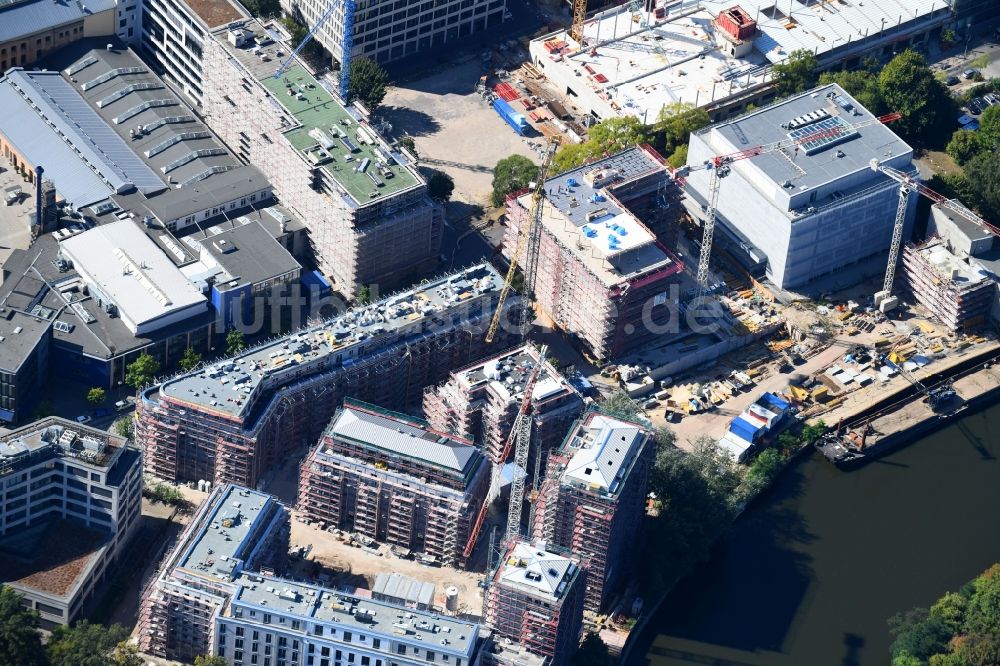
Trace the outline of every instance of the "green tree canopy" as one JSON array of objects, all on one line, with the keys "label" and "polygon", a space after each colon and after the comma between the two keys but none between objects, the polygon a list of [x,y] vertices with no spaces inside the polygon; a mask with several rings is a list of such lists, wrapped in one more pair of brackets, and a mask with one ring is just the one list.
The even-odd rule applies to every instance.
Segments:
[{"label": "green tree canopy", "polygon": [[981,212],[989,221],[995,222],[1000,221],[1000,152],[991,150],[979,153],[965,165],[966,182],[978,202],[965,201],[966,205],[975,205],[977,202]]},{"label": "green tree canopy", "polygon": [[244,5],[255,17],[262,18],[281,16],[281,9],[279,0],[243,0]]},{"label": "green tree canopy", "polygon": [[812,52],[806,49],[801,49],[791,52],[786,60],[773,66],[772,70],[777,84],[777,91],[779,96],[783,97],[799,93],[814,87],[817,80],[816,70],[818,66],[818,62]]},{"label": "green tree canopy", "polygon": [[202,355],[196,351],[193,347],[188,347],[185,351],[179,363],[180,367],[185,371],[189,371],[197,367],[202,360]]},{"label": "green tree canopy", "polygon": [[601,411],[606,414],[613,417],[634,422],[643,418],[641,414],[641,407],[634,399],[630,397],[626,391],[622,389],[618,389],[608,395],[601,401],[600,406]]},{"label": "green tree canopy", "polygon": [[104,403],[107,397],[106,392],[103,388],[95,387],[88,390],[86,395],[86,399],[88,403],[95,407],[97,407]]},{"label": "green tree canopy", "polygon": [[402,137],[397,141],[398,145],[404,148],[408,151],[415,156],[417,156],[417,151],[414,139],[411,136],[407,135]]},{"label": "green tree canopy", "polygon": [[70,627],[60,626],[55,628],[46,646],[46,650],[51,666],[118,666],[118,662],[114,661],[116,652],[121,657],[121,652],[117,650],[120,643],[128,638],[128,632],[123,626],[116,624],[108,627],[83,620]]},{"label": "green tree canopy", "polygon": [[114,429],[115,433],[130,440],[134,438],[134,418],[132,415],[128,415],[119,419],[114,422]]},{"label": "green tree canopy", "polygon": [[977,132],[972,133],[978,141],[980,149],[986,151],[994,151],[1000,148],[1000,105],[994,105],[984,110],[981,115],[979,120],[980,128]]},{"label": "green tree canopy", "polygon": [[591,158],[590,147],[586,142],[578,144],[570,143],[562,145],[553,157],[551,166],[552,172],[559,173],[572,169],[585,163]]},{"label": "green tree canopy", "polygon": [[588,632],[585,638],[574,655],[570,659],[571,666],[611,666],[613,662],[606,645],[597,633]]},{"label": "green tree canopy", "polygon": [[348,74],[348,101],[360,100],[366,106],[369,111],[374,111],[382,102],[387,92],[388,76],[385,70],[374,61],[366,57],[351,58]]},{"label": "green tree canopy", "polygon": [[641,120],[633,116],[626,116],[607,119],[591,127],[586,141],[580,144],[566,144],[559,149],[553,159],[552,171],[558,173],[581,165],[591,160],[619,152],[637,145],[650,142],[652,138],[651,129],[643,124]]},{"label": "green tree canopy", "polygon": [[495,166],[493,171],[492,192],[491,201],[494,206],[500,206],[504,204],[505,199],[508,194],[525,188],[537,177],[539,167],[526,157],[516,154],[500,160]]},{"label": "green tree canopy", "polygon": [[125,381],[127,385],[137,389],[150,384],[160,369],[160,363],[153,357],[147,353],[143,352],[133,362],[126,366]]},{"label": "green tree canopy", "polygon": [[226,354],[229,356],[233,356],[240,353],[246,349],[247,347],[244,334],[239,329],[231,329],[226,336]]},{"label": "green tree canopy", "polygon": [[41,642],[41,637],[37,630],[39,625],[37,612],[26,610],[22,604],[24,598],[7,585],[0,588],[0,663],[22,666],[46,666],[45,652]]},{"label": "green tree canopy", "polygon": [[676,151],[682,146],[686,146],[692,133],[710,124],[712,120],[706,110],[699,108],[694,108],[690,103],[676,102],[661,108],[653,131],[664,134],[664,151],[668,153]]},{"label": "green tree canopy", "polygon": [[195,657],[194,666],[228,666],[228,663],[225,658],[216,656],[202,655]]},{"label": "green tree canopy", "polygon": [[946,151],[959,165],[964,164],[977,154],[980,148],[980,142],[975,132],[967,130],[957,130],[952,136],[951,141],[947,144]]},{"label": "green tree canopy", "polygon": [[945,137],[951,136],[956,110],[956,104],[945,87],[933,74],[921,54],[911,50],[906,50],[891,60],[881,71],[878,78],[886,111],[902,113],[902,118],[891,126],[894,131],[908,141],[918,146],[937,148],[945,146]]},{"label": "green tree canopy", "polygon": [[932,655],[944,652],[951,635],[948,625],[939,617],[931,615],[927,609],[917,608],[903,614],[897,615],[889,619],[890,630],[895,639],[891,647],[891,654],[895,663],[896,659],[901,657],[916,658],[921,663],[926,663]]},{"label": "green tree canopy", "polygon": [[675,169],[683,166],[687,163],[688,151],[688,144],[682,144],[673,151],[667,159],[668,164]]},{"label": "green tree canopy", "polygon": [[966,611],[968,604],[968,599],[964,596],[958,593],[947,593],[930,608],[931,615],[939,618],[945,622],[953,633],[958,633],[964,625]]},{"label": "green tree canopy", "polygon": [[861,104],[875,115],[882,115],[886,110],[878,77],[868,70],[845,70],[833,72],[825,72],[819,75],[819,84],[823,85],[833,83],[838,84]]},{"label": "green tree canopy", "polygon": [[969,600],[966,614],[965,629],[967,633],[975,634],[1000,636],[1000,564],[996,564],[976,579],[973,584],[973,592]]},{"label": "green tree canopy", "polygon": [[440,201],[446,201],[450,199],[455,187],[453,178],[445,172],[435,169],[427,167],[421,167],[420,169],[427,181],[428,194],[434,199]]}]

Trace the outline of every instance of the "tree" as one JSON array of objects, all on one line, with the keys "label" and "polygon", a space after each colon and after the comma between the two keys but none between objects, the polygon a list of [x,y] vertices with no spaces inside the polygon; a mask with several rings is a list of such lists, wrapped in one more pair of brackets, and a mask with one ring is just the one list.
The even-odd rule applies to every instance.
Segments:
[{"label": "tree", "polygon": [[411,136],[407,135],[400,138],[397,143],[400,147],[404,148],[414,156],[417,156],[417,151],[414,139]]},{"label": "tree", "polygon": [[427,167],[421,167],[421,171],[427,180],[428,193],[432,199],[440,201],[446,201],[450,199],[455,187],[453,178],[445,172]]},{"label": "tree", "polygon": [[122,626],[118,624],[106,627],[83,620],[72,626],[58,626],[53,631],[46,648],[51,666],[118,666],[112,654],[121,654],[117,649],[120,643],[128,638],[128,631]]},{"label": "tree", "polygon": [[351,60],[348,73],[348,101],[360,100],[371,112],[382,103],[387,91],[388,76],[385,70],[374,61],[366,57],[358,57]]},{"label": "tree", "polygon": [[681,146],[686,146],[692,133],[710,124],[712,120],[706,110],[699,108],[694,108],[693,105],[681,102],[676,102],[661,108],[654,129],[664,134],[664,152],[673,152]]},{"label": "tree", "polygon": [[281,15],[281,8],[278,0],[244,0],[244,4],[254,17],[263,18]]},{"label": "tree", "polygon": [[590,151],[590,146],[586,143],[574,144],[570,143],[562,146],[553,157],[551,165],[552,172],[559,173],[578,167],[582,165],[592,158]]},{"label": "tree", "polygon": [[975,134],[981,150],[990,151],[996,150],[1000,145],[1000,106],[991,106],[983,111],[979,119],[980,129],[972,134]]},{"label": "tree", "polygon": [[907,141],[922,147],[944,147],[944,137],[951,136],[956,108],[954,101],[945,87],[934,75],[920,54],[911,50],[907,50],[891,60],[882,70],[878,79],[886,110],[902,113],[902,118],[892,125],[894,131]]},{"label": "tree", "polygon": [[538,175],[538,167],[529,158],[516,154],[500,160],[495,166],[493,171],[492,192],[492,204],[498,207],[504,204],[507,195],[513,192],[527,188],[529,183],[533,181]]},{"label": "tree", "polygon": [[229,356],[233,356],[238,354],[245,350],[247,347],[244,334],[239,329],[231,329],[226,336],[226,354]]},{"label": "tree", "polygon": [[216,656],[200,655],[194,659],[194,666],[228,666],[228,663],[225,658]]},{"label": "tree", "polygon": [[0,663],[22,666],[45,666],[46,662],[44,649],[41,642],[41,637],[37,630],[39,625],[37,612],[23,608],[23,597],[8,586],[3,586],[0,590]]},{"label": "tree", "polygon": [[597,633],[588,632],[585,638],[571,658],[570,661],[571,666],[611,666],[613,662],[606,645]]},{"label": "tree", "polygon": [[92,406],[96,408],[105,402],[107,396],[105,390],[99,387],[95,387],[88,390],[86,397],[87,402]]},{"label": "tree", "polygon": [[802,428],[801,435],[801,440],[805,443],[812,445],[825,433],[827,427],[824,421],[818,420],[813,424],[806,425]]},{"label": "tree", "polygon": [[635,422],[637,420],[641,419],[641,406],[622,389],[617,389],[606,397],[600,404],[600,408],[602,412],[610,416],[624,420]]},{"label": "tree", "polygon": [[971,634],[990,635],[1000,636],[1000,564],[995,564],[976,579],[973,584],[973,592],[969,600],[965,620],[965,631]]},{"label": "tree", "polygon": [[767,488],[768,488],[784,467],[784,459],[779,451],[773,448],[767,448],[758,454],[749,468],[740,486],[740,495],[747,500],[751,499]]},{"label": "tree", "polygon": [[[965,165],[965,173],[968,186],[977,199],[981,213],[989,220],[995,221],[1000,220],[1000,153],[993,151],[984,151],[977,155]],[[966,201],[966,205],[973,205],[977,202]]]},{"label": "tree", "polygon": [[806,49],[792,51],[784,61],[773,66],[772,71],[777,84],[778,96],[783,97],[799,93],[814,87],[817,79],[815,71],[819,65],[812,52]]},{"label": "tree", "polygon": [[201,363],[202,359],[202,355],[196,351],[195,351],[193,347],[188,347],[185,351],[178,365],[185,371],[191,371]]},{"label": "tree", "polygon": [[683,166],[687,163],[688,151],[688,144],[682,144],[676,148],[673,152],[667,159],[668,164],[675,169]]},{"label": "tree", "polygon": [[110,662],[111,666],[143,666],[143,660],[139,655],[137,646],[127,640],[123,640],[114,648],[110,654]]},{"label": "tree", "polygon": [[823,85],[833,83],[839,84],[849,94],[872,113],[879,116],[885,112],[885,102],[882,97],[882,93],[878,78],[869,71],[863,70],[846,70],[822,73],[819,78],[819,84]]},{"label": "tree", "polygon": [[967,130],[957,130],[952,136],[951,141],[947,144],[946,151],[959,165],[964,164],[977,154],[980,148],[980,143],[975,132]]},{"label": "tree", "polygon": [[130,440],[134,438],[134,418],[130,415],[122,418],[115,421],[113,427],[116,434]]},{"label": "tree", "polygon": [[368,304],[371,300],[371,291],[369,286],[363,284],[359,287],[355,301],[356,305],[362,306]]},{"label": "tree", "polygon": [[126,384],[134,388],[138,389],[150,384],[160,369],[160,363],[153,357],[147,353],[143,352],[130,364],[126,368],[125,380]]},{"label": "tree", "polygon": [[[296,7],[294,16],[285,14],[280,21],[288,32],[290,37],[290,43],[293,49],[298,47],[305,38],[308,33],[308,29],[301,17],[301,14]],[[314,64],[323,59],[323,48],[316,39],[311,39],[300,53],[308,61]]]},{"label": "tree", "polygon": [[895,638],[890,650],[895,664],[897,658],[906,656],[920,660],[924,664],[932,655],[945,652],[951,633],[946,623],[939,617],[932,616],[926,608],[916,608],[904,614],[896,615],[889,619],[890,631]]},{"label": "tree", "polygon": [[930,614],[943,620],[953,633],[958,633],[964,624],[966,611],[968,604],[968,599],[964,596],[958,593],[947,593],[930,607]]},{"label": "tree", "polygon": [[644,143],[648,143],[651,139],[650,129],[638,118],[634,116],[610,118],[597,124],[590,129],[587,142],[590,146],[589,151],[593,157],[599,157],[616,153]]}]

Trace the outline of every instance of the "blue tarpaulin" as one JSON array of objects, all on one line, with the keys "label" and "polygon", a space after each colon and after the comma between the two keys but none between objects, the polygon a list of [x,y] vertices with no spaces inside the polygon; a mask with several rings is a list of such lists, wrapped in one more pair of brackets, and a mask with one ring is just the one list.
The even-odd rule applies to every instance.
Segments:
[{"label": "blue tarpaulin", "polygon": [[740,417],[736,417],[730,424],[729,431],[741,438],[749,442],[755,442],[763,432],[763,426],[752,423]]}]

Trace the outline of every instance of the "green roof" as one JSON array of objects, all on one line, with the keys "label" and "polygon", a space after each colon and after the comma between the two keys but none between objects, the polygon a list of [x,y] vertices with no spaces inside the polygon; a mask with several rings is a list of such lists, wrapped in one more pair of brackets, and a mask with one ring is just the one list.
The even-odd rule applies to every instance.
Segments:
[{"label": "green roof", "polygon": [[[316,163],[344,188],[358,206],[418,185],[417,177],[403,165],[380,166],[378,154],[371,143],[360,141],[358,135],[359,124],[333,95],[323,88],[305,68],[296,63],[279,78],[267,77],[260,81],[294,117],[299,125],[283,133],[289,142],[310,161]],[[320,143],[324,137],[333,147],[327,151]],[[369,162],[365,172],[357,170],[367,158]],[[365,127],[364,132],[374,136],[375,130]],[[369,174],[374,175],[383,185],[377,185]],[[354,152],[346,145],[345,140],[355,148]],[[371,192],[378,192],[380,197],[372,197]]]}]

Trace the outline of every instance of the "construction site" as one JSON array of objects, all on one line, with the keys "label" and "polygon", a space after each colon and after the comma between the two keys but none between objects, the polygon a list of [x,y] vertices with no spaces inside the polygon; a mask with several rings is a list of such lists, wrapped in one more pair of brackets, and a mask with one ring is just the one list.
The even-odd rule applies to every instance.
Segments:
[{"label": "construction site", "polygon": [[[444,379],[454,367],[461,367],[491,349],[482,334],[498,311],[505,319],[520,307],[520,298],[513,293],[498,306],[504,280],[489,264],[482,264],[434,280],[261,345],[226,360],[169,379],[142,392],[136,414],[136,439],[144,448],[146,473],[172,481],[237,482],[255,487],[268,466],[301,447],[312,447],[344,398],[351,397],[398,409],[419,405],[424,387]],[[497,327],[493,338],[498,348],[508,346],[520,333],[514,326]]]},{"label": "construction site", "polygon": [[464,565],[463,550],[477,512],[484,499],[489,481],[489,463],[472,442],[437,430],[412,417],[348,400],[335,416],[316,447],[303,462],[300,475],[297,509],[303,516],[324,526],[397,547],[398,554],[408,557],[415,553],[421,561],[449,566]]},{"label": "construction site", "polygon": [[498,463],[516,418],[523,397],[523,391],[532,368],[540,364],[539,377],[531,397],[531,447],[528,460],[539,468],[538,457],[561,443],[569,427],[584,409],[584,400],[577,389],[548,362],[540,357],[538,347],[529,344],[480,361],[451,373],[447,381],[437,386],[428,387],[424,392],[423,411],[430,424],[436,429],[460,434],[476,442],[491,462]]}]

